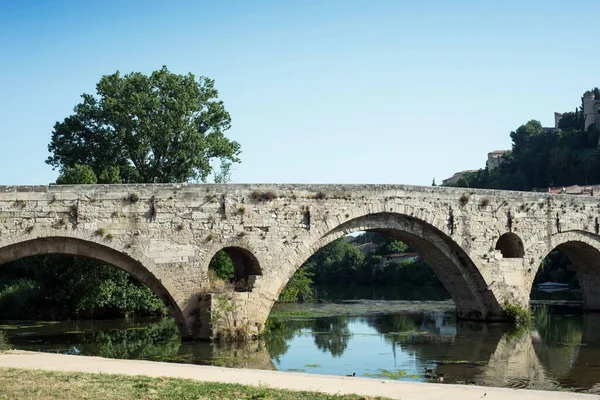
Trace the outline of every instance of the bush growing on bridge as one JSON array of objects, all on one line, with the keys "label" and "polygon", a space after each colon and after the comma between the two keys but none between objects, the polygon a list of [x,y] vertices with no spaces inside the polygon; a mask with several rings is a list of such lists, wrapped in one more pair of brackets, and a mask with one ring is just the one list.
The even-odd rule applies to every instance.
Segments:
[{"label": "bush growing on bridge", "polygon": [[503,307],[506,314],[513,320],[518,327],[527,327],[531,326],[533,319],[533,315],[532,311],[528,308],[523,307],[521,304],[511,303],[507,300],[505,300]]}]

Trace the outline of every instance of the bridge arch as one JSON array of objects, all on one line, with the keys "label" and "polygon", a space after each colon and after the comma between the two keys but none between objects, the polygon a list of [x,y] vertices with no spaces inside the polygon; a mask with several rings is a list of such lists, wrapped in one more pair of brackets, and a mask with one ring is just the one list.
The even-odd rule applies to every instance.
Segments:
[{"label": "bridge arch", "polygon": [[73,236],[50,235],[31,238],[22,238],[8,242],[0,243],[0,265],[26,257],[54,254],[69,255],[93,259],[107,263],[126,272],[138,281],[151,289],[162,301],[175,321],[183,338],[190,336],[182,311],[167,289],[162,283],[148,268],[153,265],[151,261],[141,256],[135,256],[128,254],[123,250],[114,247],[109,244],[90,239],[86,239]]},{"label": "bridge arch", "polygon": [[500,236],[496,243],[495,250],[499,250],[504,258],[523,258],[525,254],[524,247],[523,243],[519,236],[511,232],[507,232]]},{"label": "bridge arch", "polygon": [[400,213],[380,212],[355,217],[319,235],[296,259],[284,282],[280,286],[274,298],[276,298],[299,267],[318,250],[324,246],[341,237],[357,231],[370,231],[385,234],[405,243],[417,251],[422,258],[428,262],[441,282],[454,300],[457,310],[458,317],[463,319],[492,320],[503,319],[504,314],[496,298],[486,283],[478,268],[462,248],[454,240],[431,223],[419,218]]},{"label": "bridge arch", "polygon": [[577,276],[580,286],[584,309],[592,311],[600,311],[600,236],[585,231],[573,230],[547,236],[529,246],[531,253],[537,254],[531,260],[532,268],[532,277],[528,288],[530,292],[533,284],[533,278],[539,269],[543,260],[548,254],[554,250],[558,250],[568,257]]},{"label": "bridge arch", "polygon": [[262,275],[262,270],[260,266],[260,263],[251,249],[239,244],[232,244],[220,248],[213,252],[210,261],[216,256],[219,251],[225,252],[232,262],[234,269],[234,274],[233,283],[236,291],[252,291],[255,283],[256,277]]}]

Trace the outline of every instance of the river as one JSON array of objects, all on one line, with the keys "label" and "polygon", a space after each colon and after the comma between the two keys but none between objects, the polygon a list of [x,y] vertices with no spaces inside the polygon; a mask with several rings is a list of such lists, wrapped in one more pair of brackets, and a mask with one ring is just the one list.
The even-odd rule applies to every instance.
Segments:
[{"label": "river", "polygon": [[0,322],[0,330],[4,330],[12,347],[27,350],[192,363],[247,368],[272,369],[334,375],[355,375],[363,377],[420,381],[436,381],[428,376],[443,376],[443,382],[552,390],[569,390],[600,394],[600,314],[582,314],[577,306],[556,305],[544,300],[534,305],[535,322],[532,330],[516,330],[508,324],[456,321],[452,300],[428,301],[418,299],[386,301],[373,293],[370,298],[319,304],[276,305],[269,320],[270,333],[266,339],[241,345],[200,342],[182,342],[172,319],[134,319],[98,321],[34,322]]}]

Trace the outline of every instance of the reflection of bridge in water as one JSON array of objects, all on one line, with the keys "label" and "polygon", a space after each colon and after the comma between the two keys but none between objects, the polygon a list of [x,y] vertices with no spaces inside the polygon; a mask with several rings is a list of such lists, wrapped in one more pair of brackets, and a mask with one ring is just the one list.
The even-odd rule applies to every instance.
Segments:
[{"label": "reflection of bridge in water", "polygon": [[[575,388],[596,393],[600,391],[598,383],[600,368],[600,314],[585,314],[580,319],[558,315],[549,316],[544,314],[538,320],[538,328],[531,331],[516,331],[507,324],[485,324],[455,320],[446,313],[439,313],[406,315],[402,317],[383,315],[363,320],[384,337],[397,352],[400,348],[414,355],[417,359],[427,363],[437,362],[436,372],[446,374],[445,383],[474,383],[480,385],[548,390],[556,390],[560,388]],[[272,360],[288,352],[289,341],[300,332],[315,334],[315,344],[321,351],[342,357],[352,335],[348,328],[348,323],[357,318],[333,317],[281,321],[281,331],[270,338],[268,343],[256,341],[239,344],[214,343],[210,348],[183,344],[177,354],[183,362],[187,355],[192,359],[210,360],[211,364],[237,368],[276,369]]]},{"label": "reflection of bridge in water", "polygon": [[530,332],[524,331],[507,330],[507,324],[481,324],[466,322],[457,322],[455,335],[423,335],[422,340],[428,343],[400,342],[400,346],[415,353],[418,358],[438,361],[437,372],[446,374],[445,382],[454,383],[465,381],[482,385],[550,390],[562,387],[575,388],[593,392],[600,392],[599,376],[600,368],[600,314],[585,314],[579,324],[571,319],[568,326],[562,316],[556,316],[545,324]]},{"label": "reflection of bridge in water", "polygon": [[[600,366],[600,314],[585,314],[579,320],[556,315],[551,318],[544,314],[537,329],[516,331],[506,324],[484,324],[473,322],[448,320],[446,313],[434,313],[427,316],[412,315],[400,320],[383,316],[365,321],[383,336],[394,349],[401,348],[415,355],[418,360],[437,360],[437,372],[446,374],[445,383],[461,383],[470,382],[480,385],[548,390],[556,390],[562,387],[575,388],[593,392],[600,392],[599,378]],[[311,331],[315,334],[315,343],[320,349],[342,357],[351,336],[347,326],[349,319],[343,317],[326,319],[296,321],[286,328],[282,343],[267,345],[261,341],[235,346],[223,344],[213,347],[211,354],[200,357],[205,359],[211,357],[216,363],[224,366],[245,368],[276,369],[271,359],[286,353],[288,347],[283,342],[292,339],[296,333]],[[411,336],[406,333],[415,330],[423,333]],[[325,334],[325,340],[318,341],[318,336]],[[344,338],[336,341],[336,335]]]}]

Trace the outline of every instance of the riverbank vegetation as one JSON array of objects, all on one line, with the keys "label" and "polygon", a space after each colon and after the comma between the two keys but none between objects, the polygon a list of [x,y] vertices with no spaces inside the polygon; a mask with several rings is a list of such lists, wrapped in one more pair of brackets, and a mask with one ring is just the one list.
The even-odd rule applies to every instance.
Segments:
[{"label": "riverbank vegetation", "polygon": [[0,386],[2,390],[1,397],[11,399],[67,399],[71,400],[84,399],[88,400],[125,399],[200,399],[212,400],[231,399],[231,400],[244,399],[294,400],[298,399],[317,400],[333,399],[342,400],[385,400],[380,397],[369,397],[358,395],[336,395],[314,392],[285,390],[281,389],[224,383],[206,382],[172,378],[154,378],[142,376],[131,376],[107,374],[96,374],[73,372],[53,372],[37,370],[6,368],[0,368]]},{"label": "riverbank vegetation", "polygon": [[[298,270],[281,293],[279,298],[279,302],[311,301],[317,298],[324,297],[328,287],[341,285],[374,286],[384,286],[432,288],[445,292],[445,289],[429,265],[407,245],[395,239],[382,234],[371,232],[364,232],[353,238],[341,238],[325,246],[308,259]],[[370,248],[368,252],[361,251],[359,245]]]},{"label": "riverbank vegetation", "polygon": [[165,315],[167,311],[161,300],[147,287],[138,283],[125,272],[114,267],[92,260],[60,255],[49,255],[41,257],[30,257],[3,265],[0,277],[0,319],[22,319],[55,320],[75,318],[111,318],[140,315]]}]

